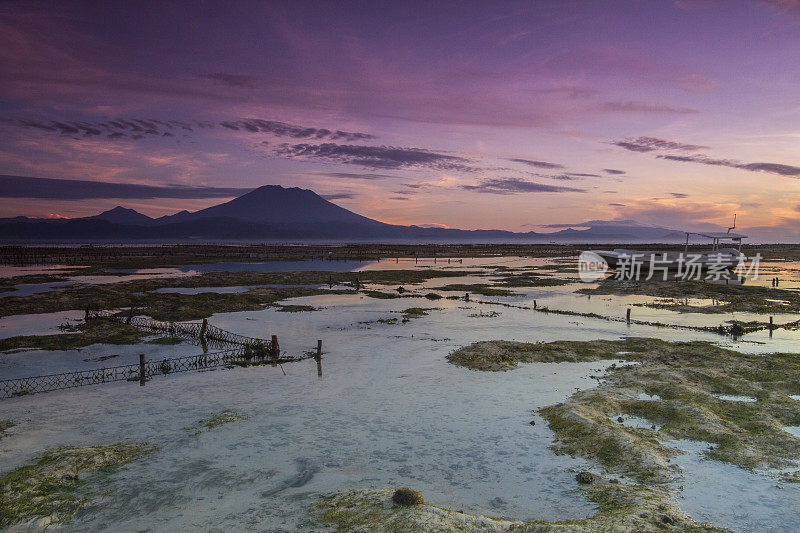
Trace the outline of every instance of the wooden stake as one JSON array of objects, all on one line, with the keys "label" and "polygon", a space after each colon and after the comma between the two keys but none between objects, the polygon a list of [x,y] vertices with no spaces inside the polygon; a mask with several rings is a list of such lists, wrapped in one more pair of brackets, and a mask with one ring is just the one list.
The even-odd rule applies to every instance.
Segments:
[{"label": "wooden stake", "polygon": [[317,350],[315,358],[316,359],[317,367],[318,377],[322,377],[322,366],[321,362],[322,354],[322,340],[317,340]]},{"label": "wooden stake", "polygon": [[277,335],[272,335],[271,338],[271,355],[274,359],[278,359],[280,354],[280,350]]},{"label": "wooden stake", "polygon": [[145,354],[141,353],[143,354],[139,354],[139,362],[140,382],[140,386],[144,386],[145,384],[146,379],[145,372]]},{"label": "wooden stake", "polygon": [[626,314],[626,321],[629,325],[630,324],[631,316],[631,310],[632,309],[628,308]]}]

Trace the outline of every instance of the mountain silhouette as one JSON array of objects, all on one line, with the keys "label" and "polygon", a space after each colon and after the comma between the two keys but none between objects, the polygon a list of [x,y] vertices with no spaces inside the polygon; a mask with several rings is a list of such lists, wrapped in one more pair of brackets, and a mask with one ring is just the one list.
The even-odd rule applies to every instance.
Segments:
[{"label": "mountain silhouette", "polygon": [[225,240],[255,241],[418,242],[498,242],[671,242],[679,240],[682,234],[666,228],[640,225],[633,221],[587,223],[584,230],[569,228],[551,233],[518,233],[501,230],[464,230],[447,228],[393,225],[374,220],[343,208],[323,198],[311,190],[270,185],[265,185],[227,202],[193,212],[183,211],[154,219],[131,209],[119,206],[94,216],[76,219],[34,219],[23,217],[0,219],[0,239],[7,242],[38,240],[84,241],[88,240],[139,241],[202,241]]}]

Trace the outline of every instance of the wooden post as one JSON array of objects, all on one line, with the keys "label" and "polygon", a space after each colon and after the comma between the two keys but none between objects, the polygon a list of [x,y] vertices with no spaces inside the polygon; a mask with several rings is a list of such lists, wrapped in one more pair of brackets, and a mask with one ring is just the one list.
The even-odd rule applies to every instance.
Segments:
[{"label": "wooden post", "polygon": [[130,310],[128,316],[126,320],[126,324],[131,324],[134,313],[134,305],[132,304],[130,308]]},{"label": "wooden post", "polygon": [[201,342],[205,340],[206,333],[207,331],[208,323],[206,318],[205,317],[202,321],[201,329],[199,335]]},{"label": "wooden post", "polygon": [[628,308],[626,314],[626,321],[629,325],[630,324],[631,316],[631,310],[632,309]]},{"label": "wooden post", "polygon": [[537,301],[535,299],[533,303],[534,305],[534,309],[537,309],[538,307]]},{"label": "wooden post", "polygon": [[773,316],[770,316],[769,319],[769,329],[771,333],[773,329]]},{"label": "wooden post", "polygon": [[90,304],[88,304],[86,305],[85,314],[85,321],[88,321],[90,316]]},{"label": "wooden post", "polygon": [[321,362],[322,354],[322,340],[317,340],[317,350],[315,358],[317,366],[318,377],[322,377],[322,366]]},{"label": "wooden post", "polygon": [[139,354],[139,362],[140,382],[140,386],[144,386],[145,384],[146,379],[145,372],[145,354],[141,353],[143,354]]},{"label": "wooden post", "polygon": [[280,350],[277,335],[272,335],[271,338],[271,355],[274,359],[278,359],[280,354]]}]

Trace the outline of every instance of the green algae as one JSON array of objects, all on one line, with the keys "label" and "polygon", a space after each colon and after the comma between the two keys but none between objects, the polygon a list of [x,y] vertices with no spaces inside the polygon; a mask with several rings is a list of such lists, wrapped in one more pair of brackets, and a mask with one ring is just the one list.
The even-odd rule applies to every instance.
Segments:
[{"label": "green algae", "polygon": [[537,362],[569,362],[592,361],[602,359],[601,354],[606,355],[599,346],[593,343],[586,346],[576,346],[567,348],[556,343],[529,343],[497,340],[499,341],[482,341],[458,349],[446,356],[447,360],[453,364],[474,370],[491,371],[505,371],[516,367],[518,363]]},{"label": "green algae", "polygon": [[99,343],[120,345],[141,343],[148,334],[132,326],[121,322],[108,320],[91,320],[73,325],[65,324],[59,328],[68,333],[48,335],[19,336],[0,339],[0,352],[22,349],[61,350],[72,350]]},{"label": "green algae", "polygon": [[246,418],[246,416],[233,410],[224,410],[218,413],[212,413],[208,418],[202,419],[186,429],[192,432],[196,435],[208,430],[214,429],[223,425],[238,421]]},{"label": "green algae", "polygon": [[392,496],[392,502],[398,505],[407,506],[420,505],[426,503],[420,492],[414,490],[409,488],[400,488],[395,491]]},{"label": "green algae", "polygon": [[7,430],[16,425],[13,421],[9,420],[0,420],[0,440],[2,439],[5,434],[6,430]]},{"label": "green algae", "polygon": [[512,296],[518,294],[507,289],[497,288],[488,284],[476,283],[474,284],[451,284],[438,288],[443,291],[455,291],[474,294],[478,294],[486,296]]},{"label": "green algae", "polygon": [[401,311],[402,317],[402,322],[405,323],[413,319],[420,318],[428,315],[431,310],[434,310],[438,308],[424,308],[412,307]]},{"label": "green algae", "polygon": [[[548,287],[565,285],[570,283],[574,283],[577,280],[558,278],[551,276],[543,276],[528,272],[517,272],[509,274],[503,274],[495,285],[507,287]],[[577,270],[573,266],[572,271]]]},{"label": "green algae", "polygon": [[0,529],[23,523],[36,521],[39,528],[46,528],[68,522],[78,511],[91,505],[93,501],[89,485],[91,480],[101,472],[106,474],[118,467],[136,460],[152,450],[148,445],[139,443],[119,443],[106,446],[72,447],[68,446],[49,450],[36,460],[2,475],[0,481],[3,496],[0,500]]},{"label": "green algae", "polygon": [[[796,312],[800,311],[800,292],[782,289],[748,285],[724,284],[699,281],[623,281],[612,279],[607,279],[600,282],[596,288],[586,288],[576,291],[583,294],[636,295],[646,295],[665,299],[669,301],[648,303],[650,307],[663,308],[686,312],[709,313],[745,312],[766,314]],[[719,305],[689,305],[680,303],[688,299],[708,299],[717,301]]]},{"label": "green algae", "polygon": [[551,522],[543,521],[515,521],[454,511],[423,503],[411,506],[395,505],[392,500],[394,491],[387,489],[375,489],[342,492],[321,496],[312,514],[317,522],[338,532],[394,532],[398,533],[423,531],[444,533],[478,531],[604,533],[609,531],[624,532],[676,531],[685,532],[724,532],[728,530],[696,522],[680,510],[672,494],[642,486],[619,483],[597,482],[579,489],[598,507],[594,515],[584,519]]},{"label": "green algae", "polygon": [[282,312],[287,312],[291,313],[300,312],[305,312],[316,311],[317,309],[310,305],[300,305],[289,304],[285,305],[277,305],[277,311]]},{"label": "green algae", "polygon": [[[462,276],[470,273],[466,271],[415,270],[384,270],[342,274],[322,271],[286,272],[209,272],[197,275],[168,278],[151,278],[96,285],[68,287],[58,291],[21,297],[6,297],[0,310],[0,316],[20,314],[43,313],[71,310],[83,310],[88,306],[95,310],[134,306],[137,312],[163,321],[181,321],[207,318],[216,313],[260,310],[265,306],[288,298],[324,294],[352,294],[353,290],[328,290],[326,286],[331,278],[336,283],[354,283],[356,276],[362,285],[369,282],[377,284],[420,283],[433,278]],[[165,288],[185,288],[247,286],[251,285],[271,285],[267,287],[256,287],[244,292],[225,293],[205,292],[189,294],[153,292]]]},{"label": "green algae", "polygon": [[[725,349],[706,342],[671,343],[655,339],[629,338],[617,341],[531,343],[487,342],[465,347],[447,356],[451,363],[479,370],[504,370],[522,362],[594,361],[620,359],[639,364],[610,366],[606,379],[595,388],[578,392],[562,403],[542,408],[540,412],[556,435],[555,451],[598,461],[609,470],[632,476],[642,482],[666,482],[675,478],[670,459],[675,452],[662,442],[677,439],[687,439],[712,443],[705,456],[747,469],[786,469],[800,463],[800,440],[782,430],[783,426],[800,426],[800,404],[788,396],[800,393],[800,356],[792,354],[751,355]],[[621,414],[641,417],[661,426],[658,430],[627,427],[612,420]],[[717,398],[722,394],[750,395],[758,400],[754,402],[738,402]],[[641,392],[661,397],[658,401],[638,399]]]}]

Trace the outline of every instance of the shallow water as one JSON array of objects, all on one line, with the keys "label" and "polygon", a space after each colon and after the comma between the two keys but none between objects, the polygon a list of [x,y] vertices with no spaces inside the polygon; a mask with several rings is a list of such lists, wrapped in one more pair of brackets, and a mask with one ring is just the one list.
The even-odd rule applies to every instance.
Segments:
[{"label": "shallow water", "polygon": [[159,293],[175,293],[189,295],[193,295],[205,293],[218,293],[222,294],[231,293],[240,293],[255,289],[264,288],[306,288],[319,289],[342,290],[352,289],[351,286],[340,285],[334,284],[332,287],[327,284],[261,284],[259,285],[236,286],[214,287],[169,287],[156,289],[150,292]]},{"label": "shallow water", "polygon": [[[583,462],[549,452],[552,435],[541,418],[531,427],[531,410],[563,399],[577,387],[592,385],[588,376],[598,364],[528,364],[511,373],[486,374],[455,368],[443,361],[449,346],[414,337],[398,340],[363,330],[330,337],[324,358],[324,378],[318,380],[313,361],[284,366],[288,376],[271,367],[204,372],[153,380],[144,387],[121,383],[14,399],[0,403],[0,418],[19,418],[18,408],[26,410],[18,433],[0,441],[3,470],[57,443],[90,444],[135,438],[145,439],[160,446],[145,468],[135,467],[109,478],[108,499],[66,530],[95,530],[114,523],[120,529],[147,526],[162,532],[198,526],[240,530],[258,522],[261,528],[294,530],[317,494],[350,487],[415,486],[431,503],[478,512],[533,518],[581,517],[591,512],[591,507],[576,490],[571,468],[582,468]],[[196,437],[181,429],[214,411],[233,408],[249,418]],[[318,471],[306,485],[263,497],[285,479],[297,475],[297,461],[313,464]],[[505,502],[498,510],[496,497]]]},{"label": "shallow water", "polygon": [[800,438],[800,426],[785,426],[784,425],[783,430],[791,434],[796,437]]},{"label": "shallow water", "polygon": [[75,283],[71,281],[61,281],[59,282],[53,282],[30,284],[19,284],[12,287],[10,291],[0,293],[0,298],[11,297],[22,297],[59,290],[68,287],[73,286]]},{"label": "shallow water", "polygon": [[63,265],[50,265],[46,266],[0,266],[0,278],[10,278],[15,276],[57,274],[63,274],[86,267],[87,266]]},{"label": "shallow water", "polygon": [[714,397],[722,400],[734,402],[742,402],[749,403],[756,402],[758,398],[747,396],[739,395],[717,394],[713,394]]},{"label": "shallow water", "polygon": [[661,426],[645,418],[626,414],[619,414],[608,418],[617,423],[623,424],[626,427],[638,429],[645,429],[655,431],[661,430]]},{"label": "shallow water", "polygon": [[203,264],[185,265],[177,267],[180,271],[189,272],[193,271],[198,272],[224,271],[229,272],[279,272],[302,271],[317,271],[350,272],[364,267],[374,261],[332,260],[306,260],[302,261],[276,261],[254,262],[223,262]]},{"label": "shallow water", "polygon": [[684,451],[672,460],[683,468],[683,479],[675,484],[683,487],[679,496],[681,507],[697,520],[709,522],[738,531],[761,532],[765,531],[794,532],[800,530],[800,515],[797,511],[797,503],[800,491],[796,484],[783,482],[769,476],[756,474],[726,463],[706,459],[700,454],[709,447],[709,443],[681,440],[665,443]]},{"label": "shallow water", "polygon": [[85,312],[74,310],[51,313],[19,315],[0,317],[0,338],[5,338],[23,335],[44,335],[65,333],[65,331],[59,330],[59,326],[63,324],[74,324],[83,319]]},{"label": "shallow water", "polygon": [[[329,294],[289,299],[282,303],[314,306],[315,312],[283,313],[274,309],[216,314],[208,322],[236,333],[265,338],[277,333],[282,351],[295,356],[312,349],[323,339],[323,378],[318,380],[313,360],[277,367],[207,371],[155,378],[144,387],[127,383],[108,384],[0,401],[0,419],[14,419],[20,426],[0,441],[0,470],[7,470],[57,444],[89,445],[127,440],[148,440],[159,447],[149,459],[111,475],[103,486],[104,499],[65,529],[79,531],[104,529],[170,531],[192,529],[295,531],[310,528],[306,512],[319,494],[350,488],[412,486],[434,505],[513,519],[560,519],[587,516],[593,509],[576,488],[573,470],[587,467],[585,462],[551,453],[552,434],[534,410],[561,401],[578,389],[592,387],[610,361],[581,364],[525,364],[510,372],[486,373],[468,371],[448,364],[443,357],[456,347],[487,339],[530,341],[617,339],[630,335],[671,340],[705,340],[746,352],[797,351],[798,331],[757,332],[735,340],[706,332],[649,326],[494,305],[537,306],[623,318],[629,305],[654,301],[649,297],[585,296],[571,292],[585,284],[537,288],[509,288],[519,295],[510,297],[473,296],[472,300],[426,300],[422,295],[453,283],[487,283],[496,273],[486,266],[502,263],[509,268],[528,269],[554,263],[548,259],[478,258],[457,263],[441,261],[303,262],[305,266],[252,262],[240,269],[333,270],[337,264],[348,269],[445,268],[472,270],[475,274],[404,285],[416,297],[385,300],[357,294]],[[800,487],[699,457],[703,443],[676,443],[690,452],[675,459],[685,469],[681,505],[696,518],[746,531],[797,530],[800,522],[786,510],[800,498]],[[188,344],[169,346],[140,344],[128,346],[93,345],[83,349],[57,352],[31,351],[0,355],[0,374],[9,377],[133,363],[143,351],[152,359],[197,354],[201,348]],[[61,322],[82,318],[82,311],[0,318],[0,336],[53,332]],[[705,315],[634,306],[633,318],[679,325],[719,325],[730,315]],[[183,428],[224,409],[238,410],[248,418],[198,435]],[[237,292],[254,286],[161,289],[165,292]],[[403,309],[426,308],[429,315],[403,322]],[[652,422],[623,415],[625,425],[650,429]],[[211,265],[217,269],[238,268],[241,263]],[[640,392],[640,400],[661,400]]]},{"label": "shallow water", "polygon": [[57,351],[33,350],[23,350],[10,353],[0,353],[0,379],[11,379],[52,374],[77,370],[88,370],[133,364],[138,362],[140,353],[146,353],[148,360],[156,360],[201,354],[201,347],[187,343],[176,345],[142,344],[123,345],[95,344],[80,349]]}]

